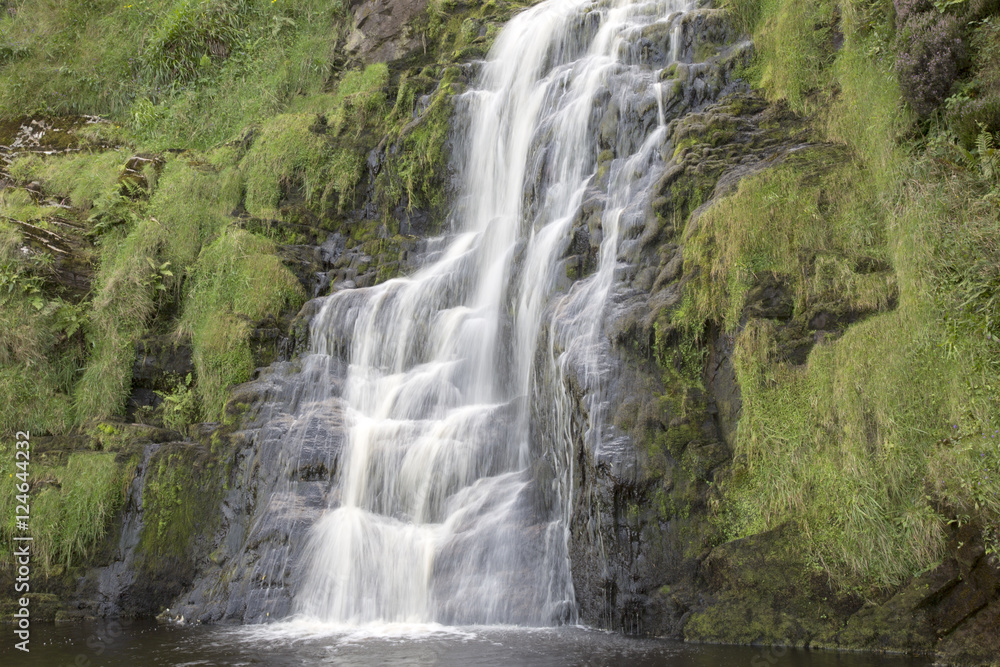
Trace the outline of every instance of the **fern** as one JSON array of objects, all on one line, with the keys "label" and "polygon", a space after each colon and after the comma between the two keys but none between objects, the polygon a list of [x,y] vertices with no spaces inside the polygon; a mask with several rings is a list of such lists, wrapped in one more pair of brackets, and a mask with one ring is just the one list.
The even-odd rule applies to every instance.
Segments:
[{"label": "fern", "polygon": [[976,152],[978,155],[978,162],[980,170],[984,178],[988,180],[993,180],[1000,177],[1000,151],[995,144],[993,135],[987,131],[984,125],[980,122],[980,131],[976,141]]}]

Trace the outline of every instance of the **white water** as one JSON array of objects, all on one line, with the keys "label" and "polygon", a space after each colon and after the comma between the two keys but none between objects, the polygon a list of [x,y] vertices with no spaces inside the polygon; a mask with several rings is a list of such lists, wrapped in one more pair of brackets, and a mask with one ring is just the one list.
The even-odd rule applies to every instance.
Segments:
[{"label": "white water", "polygon": [[[655,165],[666,132],[661,90],[656,71],[637,65],[628,45],[638,30],[653,23],[668,23],[674,37],[670,52],[677,58],[678,16],[692,4],[671,0],[653,2],[550,0],[517,15],[500,34],[474,90],[461,96],[459,125],[468,128],[460,170],[461,194],[454,216],[458,233],[430,264],[411,277],[332,295],[312,324],[312,351],[305,364],[317,374],[338,356],[350,361],[344,390],[348,439],[333,505],[314,526],[306,556],[309,565],[295,603],[299,617],[334,623],[548,624],[575,621],[575,601],[567,551],[573,457],[567,431],[569,400],[558,387],[537,387],[538,376],[562,378],[570,359],[584,369],[586,388],[599,403],[604,310],[615,279],[620,238],[628,226],[634,187]],[[610,100],[626,111],[654,97],[657,120],[646,130],[623,126],[614,144],[620,153],[610,165],[597,271],[562,294],[559,289],[574,220],[597,176],[597,123]],[[542,442],[530,420],[534,411],[556,421],[556,442]],[[331,392],[317,386],[303,404],[321,403]],[[601,405],[590,404],[591,420],[600,420]]]}]

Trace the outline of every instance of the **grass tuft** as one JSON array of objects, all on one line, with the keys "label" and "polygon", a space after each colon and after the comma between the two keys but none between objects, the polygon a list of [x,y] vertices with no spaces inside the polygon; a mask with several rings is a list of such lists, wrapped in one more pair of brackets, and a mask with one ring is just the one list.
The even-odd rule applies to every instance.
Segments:
[{"label": "grass tuft", "polygon": [[289,305],[298,306],[305,298],[304,292],[295,278],[274,254],[275,248],[270,240],[242,230],[230,228],[202,251],[193,273],[193,285],[187,299],[181,325],[182,329],[191,333],[194,344],[194,361],[198,378],[198,391],[203,400],[203,413],[208,419],[220,417],[229,386],[249,380],[254,367],[254,359],[250,346],[250,337],[255,323],[268,317],[276,318]]},{"label": "grass tuft", "polygon": [[130,391],[136,341],[144,334],[155,307],[153,275],[155,270],[152,265],[166,243],[167,230],[152,218],[140,221],[127,235],[117,232],[105,236],[101,264],[96,280],[90,316],[86,329],[86,336],[91,348],[87,365],[73,394],[77,421],[82,422],[121,414]]}]

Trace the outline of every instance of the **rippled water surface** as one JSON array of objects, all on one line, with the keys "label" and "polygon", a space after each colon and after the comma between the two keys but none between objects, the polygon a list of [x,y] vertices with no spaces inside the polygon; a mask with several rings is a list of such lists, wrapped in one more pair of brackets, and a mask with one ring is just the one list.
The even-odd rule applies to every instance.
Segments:
[{"label": "rippled water surface", "polygon": [[32,629],[30,655],[14,650],[12,641],[5,641],[0,649],[0,664],[7,666],[56,667],[114,667],[275,665],[280,667],[296,665],[504,666],[519,665],[542,667],[584,666],[673,667],[710,667],[747,665],[758,667],[924,667],[931,664],[927,660],[846,653],[765,648],[694,645],[658,640],[641,640],[580,628],[539,629],[392,624],[347,628],[289,623],[266,626],[210,627],[170,625],[102,623],[66,626],[36,624]]}]

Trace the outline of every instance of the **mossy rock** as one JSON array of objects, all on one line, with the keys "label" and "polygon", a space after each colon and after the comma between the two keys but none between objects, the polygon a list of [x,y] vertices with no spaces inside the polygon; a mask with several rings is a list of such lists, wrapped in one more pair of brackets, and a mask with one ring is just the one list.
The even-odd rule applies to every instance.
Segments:
[{"label": "mossy rock", "polygon": [[[60,610],[60,601],[57,595],[49,593],[28,593],[24,595],[29,601],[27,608],[32,622],[51,622],[55,621]],[[14,614],[21,609],[20,603],[21,597],[16,596],[0,600],[0,625],[9,623],[14,625],[15,621]]]},{"label": "mossy rock", "polygon": [[683,629],[686,640],[744,644],[807,646],[829,633],[835,622],[843,622],[846,612],[854,612],[861,604],[860,599],[835,595],[822,572],[805,564],[794,546],[795,526],[785,525],[780,528],[716,547],[701,564],[700,572],[716,596],[710,604],[695,611]]}]

